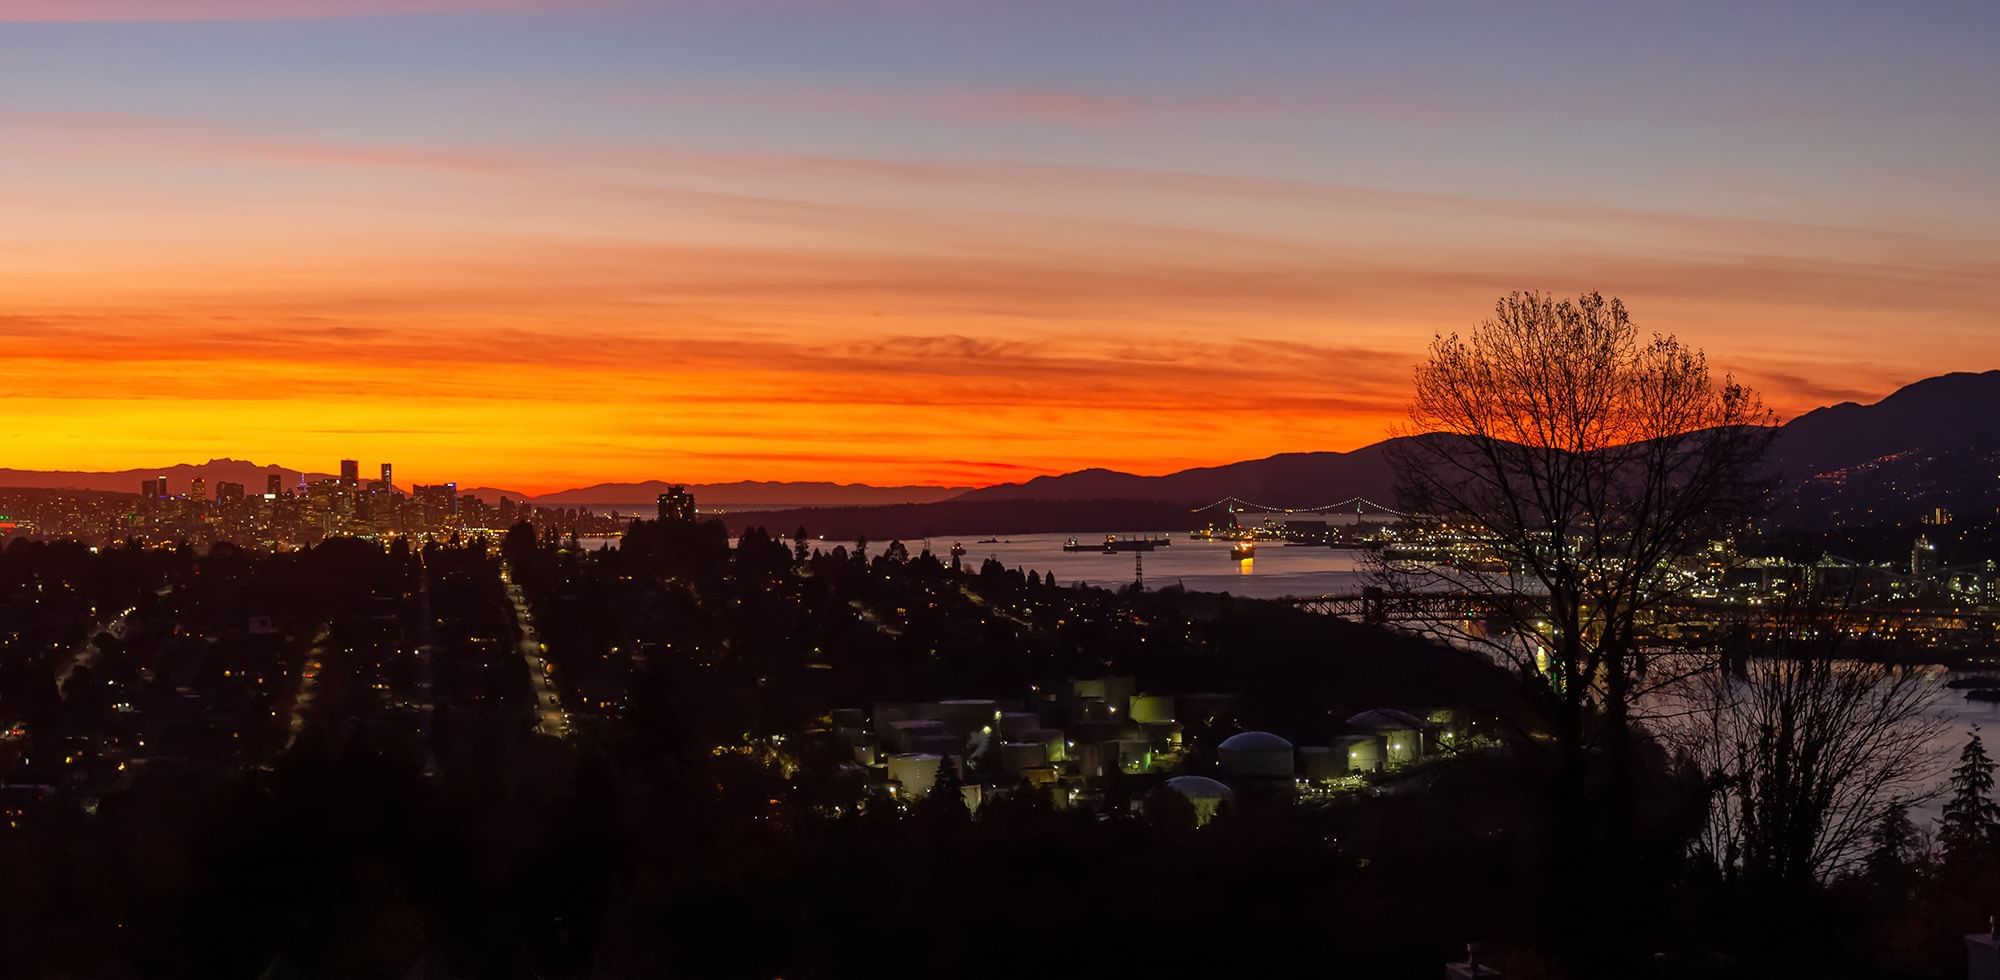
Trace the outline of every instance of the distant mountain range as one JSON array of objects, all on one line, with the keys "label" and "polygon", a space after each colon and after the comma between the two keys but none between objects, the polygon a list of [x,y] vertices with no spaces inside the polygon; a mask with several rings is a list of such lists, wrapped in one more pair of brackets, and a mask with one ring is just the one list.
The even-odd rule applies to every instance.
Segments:
[{"label": "distant mountain range", "polygon": [[[163,467],[105,471],[43,471],[0,468],[0,487],[52,489],[80,489],[138,493],[142,481],[164,476],[177,491],[184,491],[192,478],[201,477],[207,481],[210,493],[221,482],[242,483],[248,493],[263,493],[269,476],[277,475],[286,489],[294,488],[301,480],[301,470],[226,458],[221,458],[198,464],[176,464]],[[303,476],[308,480],[328,479],[329,474],[306,471]]]},{"label": "distant mountain range", "polygon": [[[879,486],[825,482],[743,481],[730,483],[686,485],[701,507],[788,507],[866,506],[929,503],[954,498],[969,491],[967,487],[913,486]],[[665,481],[649,481],[637,483],[605,483],[531,498],[541,506],[597,506],[653,502],[671,485]]]},{"label": "distant mountain range", "polygon": [[[1395,481],[1388,457],[1389,440],[1346,452],[1300,452],[1149,477],[1099,468],[981,488],[758,481],[689,485],[704,509],[718,507],[792,521],[817,508],[870,508],[876,518],[947,533],[985,529],[1013,532],[1097,530],[1104,500],[1195,508],[1229,496],[1278,507],[1310,508],[1358,496],[1393,506]],[[2000,371],[1949,374],[1912,383],[1874,404],[1845,403],[1812,411],[1781,426],[1772,449],[1772,463],[1781,480],[1780,516],[1789,522],[1815,525],[1837,520],[1902,522],[1941,506],[1961,514],[1992,514],[2000,505]],[[207,463],[105,472],[0,470],[0,486],[137,491],[140,481],[164,475],[179,490],[193,477],[243,483],[250,492],[260,492],[268,475],[277,473],[288,487],[299,482],[298,469],[218,458]],[[664,481],[601,484],[537,496],[486,487],[462,489],[495,503],[503,496],[547,506],[643,506],[666,489]],[[1096,502],[1065,517],[1058,503]],[[869,517],[853,513],[837,519],[843,526]],[[326,474],[307,471],[305,479],[324,479]],[[822,513],[815,525],[837,518]],[[954,526],[971,520],[981,528]]]},{"label": "distant mountain range", "polygon": [[986,501],[1042,501],[1100,499],[1154,500],[1199,506],[1232,496],[1252,502],[1279,507],[1313,507],[1359,496],[1394,506],[1394,478],[1387,459],[1388,440],[1348,452],[1283,453],[1262,459],[1191,469],[1150,477],[1097,468],[973,490],[960,499]]},{"label": "distant mountain range", "polygon": [[1846,403],[1812,411],[1784,425],[1773,448],[1774,461],[1785,482],[1779,519],[1801,524],[1907,522],[1940,506],[1960,517],[2000,513],[2000,370],[1980,373],[1953,373],[1916,382],[1871,405]]},{"label": "distant mountain range", "polygon": [[[1818,409],[1783,424],[1774,440],[1770,459],[1782,487],[1781,516],[1811,525],[1833,520],[1908,521],[1939,506],[1964,514],[1992,514],[2000,504],[2000,371],[1949,374],[1913,383],[1871,405],[1848,403]],[[1387,451],[1394,439],[1346,452],[1287,453],[1261,459],[1149,477],[1097,468],[974,490],[959,500],[1052,502],[1117,498],[1202,505],[1230,496],[1270,506],[1306,508],[1362,496],[1394,507],[1394,477]]]}]

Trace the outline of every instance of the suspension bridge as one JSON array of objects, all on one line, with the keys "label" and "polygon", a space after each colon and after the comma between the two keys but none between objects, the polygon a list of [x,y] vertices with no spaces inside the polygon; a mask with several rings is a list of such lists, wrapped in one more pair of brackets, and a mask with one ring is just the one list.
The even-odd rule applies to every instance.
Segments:
[{"label": "suspension bridge", "polygon": [[1338,502],[1313,506],[1286,507],[1259,503],[1230,495],[1205,506],[1191,509],[1193,514],[1228,515],[1232,517],[1239,514],[1260,515],[1302,515],[1355,517],[1365,520],[1403,520],[1418,519],[1418,515],[1403,512],[1360,496],[1354,496]]}]

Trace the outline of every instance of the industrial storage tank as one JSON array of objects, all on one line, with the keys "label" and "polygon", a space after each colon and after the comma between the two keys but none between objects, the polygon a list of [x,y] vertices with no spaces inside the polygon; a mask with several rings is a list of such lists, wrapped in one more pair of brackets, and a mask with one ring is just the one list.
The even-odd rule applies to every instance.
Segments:
[{"label": "industrial storage tank", "polygon": [[874,736],[863,729],[843,728],[836,732],[836,738],[841,745],[845,747],[856,761],[864,766],[877,764],[877,748]]},{"label": "industrial storage tank", "polygon": [[1452,708],[1427,708],[1415,713],[1425,722],[1426,749],[1437,747],[1449,747],[1457,740],[1467,737],[1474,728],[1465,711]]},{"label": "industrial storage tank", "polygon": [[1046,766],[1049,762],[1048,753],[1049,746],[1043,742],[1005,742],[1000,745],[1000,761],[1003,770],[1010,773],[1018,773],[1028,769]]},{"label": "industrial storage tank", "polygon": [[1109,675],[1098,678],[1072,680],[1071,688],[1072,698],[1076,700],[1097,699],[1105,702],[1112,707],[1113,713],[1123,715],[1132,696],[1136,691],[1136,679],[1127,675]]},{"label": "industrial storage tank", "polygon": [[1141,726],[1133,725],[1128,722],[1114,722],[1083,724],[1073,725],[1065,729],[1070,741],[1079,743],[1111,741],[1143,737],[1144,732]]},{"label": "industrial storage tank", "polygon": [[962,736],[970,735],[992,726],[997,720],[1001,713],[995,701],[991,699],[952,699],[938,702],[939,716],[949,731]]},{"label": "industrial storage tank", "polygon": [[1047,758],[1050,763],[1067,761],[1069,757],[1064,732],[1059,729],[1038,728],[1022,733],[1018,740],[1025,742],[1041,742],[1046,746]]},{"label": "industrial storage tank", "polygon": [[1141,726],[1140,737],[1146,738],[1158,749],[1178,749],[1183,743],[1183,727],[1176,723],[1152,723]]},{"label": "industrial storage tank", "polygon": [[1121,720],[1113,704],[1106,699],[1091,697],[1077,699],[1072,703],[1069,721],[1073,724],[1106,724]]},{"label": "industrial storage tank", "polygon": [[938,716],[937,705],[933,702],[877,702],[870,707],[875,728],[882,729],[897,721],[928,719],[935,720]]},{"label": "industrial storage tank", "polygon": [[1373,735],[1353,735],[1333,740],[1332,747],[1337,754],[1344,754],[1344,763],[1348,771],[1366,773],[1379,771],[1382,763],[1379,739]]},{"label": "industrial storage tank", "polygon": [[1178,792],[1193,805],[1197,816],[1197,826],[1203,825],[1213,818],[1221,804],[1233,801],[1234,793],[1228,786],[1216,780],[1198,775],[1184,775],[1168,779],[1164,785]]},{"label": "industrial storage tank", "polygon": [[1294,773],[1294,745],[1281,737],[1263,731],[1245,731],[1232,736],[1221,743],[1219,753],[1222,770],[1226,775],[1248,778],[1276,778],[1291,779]]},{"label": "industrial storage tank", "polygon": [[1070,748],[1070,757],[1076,768],[1077,774],[1087,778],[1096,778],[1105,776],[1116,770],[1119,764],[1119,746],[1116,741],[1106,742],[1085,742],[1073,744]]},{"label": "industrial storage tank", "polygon": [[1222,726],[1227,727],[1233,723],[1235,718],[1237,697],[1232,694],[1206,693],[1182,694],[1177,700],[1178,719],[1189,726],[1206,727]]},{"label": "industrial storage tank", "polygon": [[1142,724],[1169,723],[1175,721],[1175,698],[1170,695],[1146,694],[1135,694],[1130,699],[1129,715],[1132,721]]},{"label": "industrial storage tank", "polygon": [[1119,769],[1127,773],[1144,773],[1152,770],[1153,750],[1152,743],[1144,739],[1120,739],[1108,744],[1116,745]]},{"label": "industrial storage tank", "polygon": [[957,735],[946,733],[922,735],[912,739],[907,751],[912,752],[954,756],[962,755],[966,749],[966,739]]},{"label": "industrial storage tank", "polygon": [[1345,776],[1349,771],[1346,751],[1326,746],[1306,746],[1298,749],[1302,774],[1306,779],[1318,782],[1331,781]]},{"label": "industrial storage tank", "polygon": [[906,753],[915,751],[914,746],[917,739],[927,736],[946,734],[946,729],[941,721],[922,719],[910,719],[891,722],[882,730],[884,746],[896,752]]},{"label": "industrial storage tank", "polygon": [[1061,776],[1053,767],[1043,766],[1024,769],[1021,774],[1022,780],[1034,788],[1054,788],[1060,784]]},{"label": "industrial storage tank", "polygon": [[1128,675],[1111,675],[1101,679],[1103,687],[1103,698],[1113,706],[1116,713],[1122,716],[1125,712],[1133,695],[1137,692],[1136,678]]},{"label": "industrial storage tank", "polygon": [[1397,766],[1414,761],[1423,754],[1423,721],[1408,713],[1392,709],[1374,709],[1349,717],[1346,722],[1350,727],[1373,734],[1380,740],[1385,763],[1390,766]]},{"label": "industrial storage tank", "polygon": [[1059,723],[1067,714],[1069,699],[1066,695],[1060,696],[1054,690],[1037,694],[1025,701],[1023,710],[1042,719],[1043,726]]},{"label": "industrial storage tank", "polygon": [[888,777],[902,784],[901,794],[908,798],[920,798],[927,795],[934,786],[942,756],[926,753],[906,753],[890,756],[887,767]]},{"label": "industrial storage tank", "polygon": [[1023,734],[1041,727],[1041,722],[1038,715],[1028,712],[1003,712],[996,727],[1003,736],[1009,738],[1017,738]]}]

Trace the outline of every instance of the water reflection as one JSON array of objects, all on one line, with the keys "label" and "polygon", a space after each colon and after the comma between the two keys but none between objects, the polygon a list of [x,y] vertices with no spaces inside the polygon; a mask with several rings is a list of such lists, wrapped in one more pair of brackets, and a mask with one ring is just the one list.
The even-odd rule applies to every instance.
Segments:
[{"label": "water reflection", "polygon": [[[1172,544],[1142,553],[1145,581],[1149,589],[1180,585],[1190,590],[1220,592],[1256,598],[1357,592],[1363,583],[1366,556],[1360,552],[1316,546],[1290,546],[1277,542],[1259,542],[1254,558],[1236,560],[1230,553],[1232,542],[1225,540],[1191,540],[1183,533],[1172,536]],[[1115,588],[1129,584],[1134,578],[1134,553],[1064,552],[1061,545],[1070,535],[1018,535],[996,542],[965,541],[966,561],[974,567],[991,556],[1007,567],[1055,574],[1057,582]],[[928,544],[934,554],[944,555],[954,541],[935,537]],[[1119,538],[1159,536],[1159,531],[1118,531]],[[907,541],[914,553],[920,543]]]}]

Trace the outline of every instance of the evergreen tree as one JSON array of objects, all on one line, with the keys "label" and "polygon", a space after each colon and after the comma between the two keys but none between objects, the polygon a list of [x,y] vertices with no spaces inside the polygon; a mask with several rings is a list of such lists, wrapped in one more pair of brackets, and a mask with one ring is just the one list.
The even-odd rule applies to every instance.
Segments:
[{"label": "evergreen tree", "polygon": [[1909,815],[1907,802],[1897,801],[1886,808],[1871,836],[1871,848],[1864,862],[1866,879],[1878,888],[1897,893],[1907,893],[1914,858],[1918,851],[1917,830]]},{"label": "evergreen tree", "polygon": [[933,792],[945,790],[955,793],[962,789],[962,781],[958,770],[950,756],[941,756],[936,776],[934,782]]},{"label": "evergreen tree", "polygon": [[1940,834],[1947,862],[1957,862],[1984,852],[1992,846],[2000,829],[2000,811],[1991,798],[1994,781],[1994,766],[1975,727],[1962,751],[1959,763],[1953,771],[1948,784],[1949,798],[1944,807]]},{"label": "evergreen tree", "polygon": [[1199,824],[1199,812],[1193,803],[1180,792],[1164,783],[1155,786],[1140,798],[1140,808],[1145,820],[1156,830],[1166,834],[1190,834]]},{"label": "evergreen tree", "polygon": [[970,812],[964,800],[962,780],[951,756],[940,757],[938,770],[930,793],[918,805],[918,809],[925,819],[942,824],[955,825],[970,821]]}]

